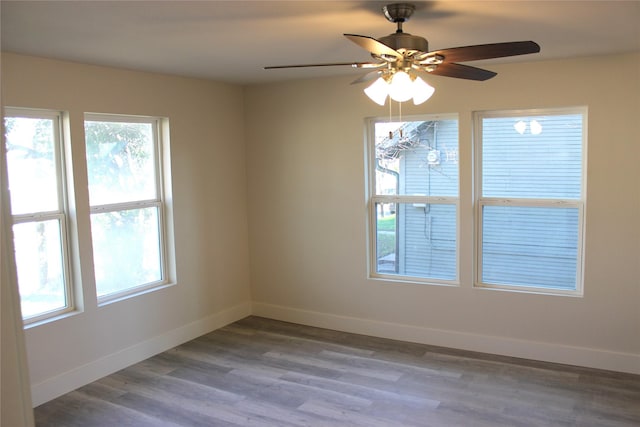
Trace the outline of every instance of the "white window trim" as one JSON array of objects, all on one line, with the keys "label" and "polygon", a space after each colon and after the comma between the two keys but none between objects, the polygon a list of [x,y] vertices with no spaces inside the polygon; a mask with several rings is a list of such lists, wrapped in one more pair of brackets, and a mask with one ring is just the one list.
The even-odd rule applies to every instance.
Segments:
[{"label": "white window trim", "polygon": [[[65,307],[44,312],[40,314],[23,318],[24,326],[30,326],[47,322],[66,315],[77,310],[76,304],[77,298],[74,291],[74,287],[71,261],[70,238],[68,223],[69,223],[69,211],[66,174],[67,168],[65,153],[66,142],[63,130],[64,113],[58,111],[32,108],[4,107],[3,120],[8,117],[42,119],[51,119],[53,123],[54,147],[57,186],[58,190],[58,201],[59,211],[45,211],[33,213],[11,215],[11,225],[23,223],[40,222],[51,220],[57,220],[60,225],[60,237],[65,299]],[[11,262],[15,265],[15,251],[10,251]],[[6,154],[3,135],[3,155],[6,165]],[[11,246],[13,249],[13,232],[11,226]],[[18,280],[17,272],[13,279]],[[10,199],[5,202],[10,203]]]},{"label": "white window trim", "polygon": [[[574,107],[539,109],[509,110],[479,111],[473,113],[474,145],[474,199],[475,203],[474,214],[475,236],[474,251],[474,288],[540,294],[581,297],[584,293],[584,246],[587,174],[587,151],[588,107]],[[482,197],[482,135],[483,131],[482,122],[483,118],[547,115],[562,115],[565,114],[582,114],[581,191],[580,200],[562,199],[497,198]],[[549,287],[538,287],[518,285],[491,284],[482,282],[482,215],[484,206],[514,206],[578,208],[578,235],[576,261],[576,290],[571,290]]]},{"label": "white window trim", "polygon": [[161,280],[141,284],[121,291],[108,294],[97,297],[99,307],[105,305],[172,285],[171,274],[172,268],[168,265],[170,261],[168,245],[168,225],[166,219],[167,201],[165,193],[165,181],[167,180],[164,155],[165,147],[167,143],[165,134],[166,126],[166,119],[153,116],[139,116],[119,114],[84,113],[84,121],[99,121],[129,123],[147,123],[152,125],[154,148],[155,180],[157,192],[155,199],[139,200],[128,202],[89,206],[90,215],[97,213],[102,213],[134,209],[139,209],[153,207],[157,208],[159,232],[159,248]]},{"label": "white window trim", "polygon": [[[442,196],[407,195],[377,195],[375,186],[376,180],[375,124],[380,122],[389,121],[389,117],[374,117],[366,119],[365,145],[366,159],[366,176],[367,180],[366,193],[368,214],[366,223],[367,231],[367,266],[368,278],[374,280],[381,280],[393,282],[447,286],[460,286],[460,263],[461,259],[460,242],[460,223],[461,219],[460,206],[460,197]],[[376,221],[377,217],[376,208],[376,203],[442,204],[454,205],[456,210],[456,276],[454,280],[447,280],[406,275],[377,273],[377,248]],[[459,115],[455,113],[447,114],[410,115],[402,118],[401,122],[420,121],[429,121],[451,119],[459,120]],[[460,183],[460,171],[458,171],[458,184]],[[460,194],[460,186],[458,185],[458,194]]]}]

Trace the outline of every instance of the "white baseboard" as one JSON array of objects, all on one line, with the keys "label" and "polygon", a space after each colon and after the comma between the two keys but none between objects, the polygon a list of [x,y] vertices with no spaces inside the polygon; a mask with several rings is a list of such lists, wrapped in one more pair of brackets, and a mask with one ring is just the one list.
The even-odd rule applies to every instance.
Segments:
[{"label": "white baseboard", "polygon": [[37,406],[117,371],[252,314],[272,319],[360,334],[473,351],[544,361],[636,374],[640,374],[640,354],[614,352],[596,349],[519,340],[508,338],[473,334],[393,323],[304,310],[256,302],[246,302],[170,331],[36,384],[31,387],[33,407]]},{"label": "white baseboard", "polygon": [[33,384],[31,389],[33,406],[37,406],[105,376],[148,358],[243,318],[251,315],[251,302],[245,302],[202,319],[172,330],[137,344],[101,358],[79,367],[46,380],[37,384]]},{"label": "white baseboard", "polygon": [[640,374],[640,354],[614,352],[597,349],[521,340],[422,327],[338,315],[304,310],[262,303],[254,302],[252,306],[253,315],[284,321],[347,332],[406,341],[458,349],[550,362],[600,369],[636,374]]}]

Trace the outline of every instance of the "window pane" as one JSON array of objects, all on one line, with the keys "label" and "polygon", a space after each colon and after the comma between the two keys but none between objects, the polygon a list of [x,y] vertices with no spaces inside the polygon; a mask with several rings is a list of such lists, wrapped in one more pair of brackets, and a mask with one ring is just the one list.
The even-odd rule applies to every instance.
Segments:
[{"label": "window pane", "polygon": [[90,202],[92,206],[141,200],[152,200],[156,198],[155,155],[155,147],[152,123],[139,123],[92,121],[85,121],[86,152],[88,173]]},{"label": "window pane", "polygon": [[13,117],[6,117],[5,122],[7,157],[7,169],[11,201],[11,211],[12,215],[59,210],[58,184],[56,160],[56,138],[53,119]]},{"label": "window pane", "polygon": [[375,123],[376,179],[375,191],[377,195],[403,195],[458,196],[458,129],[457,120],[439,120],[437,121],[416,121],[400,123]]},{"label": "window pane", "polygon": [[23,318],[31,317],[55,310],[63,309],[67,306],[63,256],[61,252],[61,229],[59,220],[48,220],[39,222],[18,223],[13,226],[16,265]]},{"label": "window pane", "polygon": [[566,115],[484,118],[482,124],[482,196],[487,197],[555,198],[572,199],[581,199],[582,149],[582,114]]},{"label": "window pane", "polygon": [[493,206],[484,206],[482,225],[483,229],[482,256],[482,282],[489,284],[517,285],[575,290],[577,269],[579,212],[577,208],[515,207]]},{"label": "window pane", "polygon": [[405,203],[393,204],[377,203],[376,208],[376,223],[377,273],[398,275],[447,280],[456,280],[456,205],[434,204],[409,204]]},{"label": "window pane", "polygon": [[91,219],[97,293],[99,297],[162,280],[160,241],[158,210],[155,206],[149,208],[135,209],[104,213],[92,214]]}]

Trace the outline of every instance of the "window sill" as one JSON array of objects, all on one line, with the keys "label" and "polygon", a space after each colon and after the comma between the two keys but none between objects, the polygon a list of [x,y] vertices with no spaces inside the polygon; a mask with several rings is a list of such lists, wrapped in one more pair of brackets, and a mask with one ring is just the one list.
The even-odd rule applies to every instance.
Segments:
[{"label": "window sill", "polygon": [[77,309],[72,310],[57,314],[41,319],[29,322],[23,320],[23,328],[26,330],[34,328],[45,325],[50,323],[55,322],[68,318],[74,317],[84,312]]},{"label": "window sill", "polygon": [[123,292],[110,295],[103,296],[98,298],[98,307],[101,307],[133,298],[141,296],[147,294],[165,289],[176,285],[176,283],[170,282],[171,283],[153,284],[142,287],[134,288],[127,292]]},{"label": "window sill", "polygon": [[582,290],[567,290],[555,288],[545,288],[523,287],[519,286],[497,285],[476,283],[473,287],[475,289],[494,291],[510,292],[526,294],[543,295],[550,296],[573,297],[582,298],[584,295]]}]

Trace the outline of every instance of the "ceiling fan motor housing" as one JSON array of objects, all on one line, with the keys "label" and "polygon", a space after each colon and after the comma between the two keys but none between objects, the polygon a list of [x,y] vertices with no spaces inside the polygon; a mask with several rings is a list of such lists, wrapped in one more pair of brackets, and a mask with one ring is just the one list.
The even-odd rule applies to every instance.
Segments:
[{"label": "ceiling fan motor housing", "polygon": [[400,51],[402,48],[406,51],[411,51],[428,52],[428,42],[425,38],[402,32],[398,32],[379,38],[378,40],[387,46],[395,50]]}]

